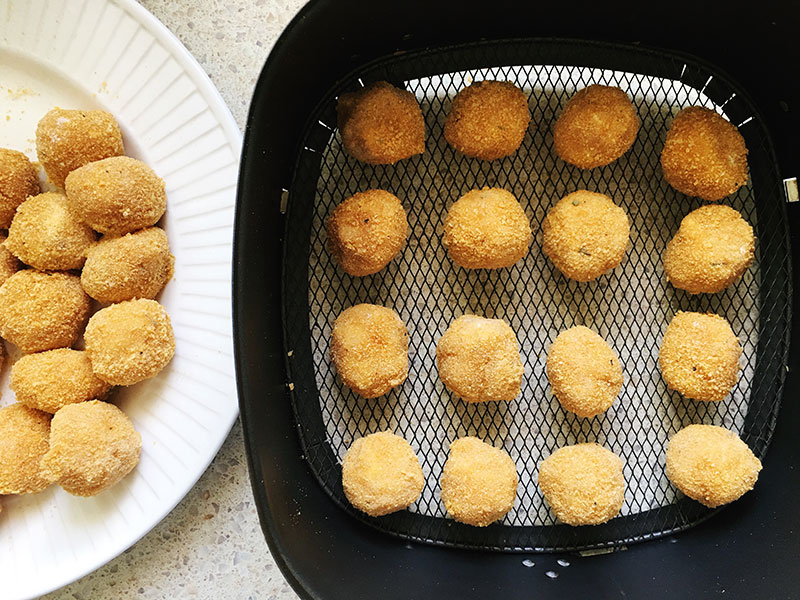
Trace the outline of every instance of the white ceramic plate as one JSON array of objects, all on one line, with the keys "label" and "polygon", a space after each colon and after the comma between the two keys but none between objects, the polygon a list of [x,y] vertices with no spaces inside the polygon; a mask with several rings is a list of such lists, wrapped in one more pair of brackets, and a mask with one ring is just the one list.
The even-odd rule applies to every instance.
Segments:
[{"label": "white ceramic plate", "polygon": [[[238,414],[231,336],[231,267],[233,219],[241,135],[226,106],[200,66],[165,27],[133,0],[6,0],[0,4],[0,146],[19,149],[35,160],[34,132],[37,121],[49,108],[103,108],[115,114],[122,128],[127,153],[147,162],[166,182],[168,209],[163,222],[176,260],[175,275],[160,298],[172,318],[178,348],[173,362],[156,378],[123,391],[114,399],[131,418],[144,439],[141,460],[135,471],[117,486],[89,500],[70,496],[55,486],[36,496],[4,497],[0,525],[0,599],[11,600],[35,597],[62,586],[99,567],[125,550],[151,529],[184,497],[212,460]],[[1,404],[13,402],[6,365],[3,370]]]}]

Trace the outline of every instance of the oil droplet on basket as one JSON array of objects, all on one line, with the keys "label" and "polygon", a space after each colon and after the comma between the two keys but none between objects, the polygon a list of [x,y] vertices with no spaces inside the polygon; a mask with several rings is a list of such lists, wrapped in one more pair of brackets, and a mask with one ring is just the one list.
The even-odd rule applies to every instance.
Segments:
[{"label": "oil droplet on basket", "polygon": [[553,571],[548,571],[545,573],[548,578],[554,579],[558,578],[559,574],[557,572]]},{"label": "oil droplet on basket", "polygon": [[529,559],[525,559],[521,562],[524,566],[529,568],[535,566],[535,562]]},{"label": "oil droplet on basket", "polygon": [[570,566],[570,562],[566,560],[562,559],[558,559],[557,562],[560,566],[565,567],[566,567]]}]

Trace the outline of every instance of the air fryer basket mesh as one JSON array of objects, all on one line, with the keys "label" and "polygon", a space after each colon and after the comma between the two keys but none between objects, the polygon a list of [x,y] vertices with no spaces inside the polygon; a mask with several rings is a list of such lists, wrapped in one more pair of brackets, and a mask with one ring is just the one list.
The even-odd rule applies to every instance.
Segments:
[{"label": "air fryer basket mesh", "polygon": [[[289,193],[283,279],[284,328],[294,410],[307,461],[323,487],[347,512],[382,530],[429,543],[503,550],[558,551],[618,545],[658,537],[696,524],[714,512],[676,492],[663,474],[666,439],[688,423],[712,423],[734,428],[760,458],[766,453],[780,402],[787,357],[791,291],[789,247],[781,185],[767,133],[746,95],[709,67],[693,59],[626,46],[559,40],[531,40],[482,43],[389,57],[348,76],[328,94],[310,120]],[[675,192],[662,178],[658,158],[672,115],[693,103],[719,109],[740,129],[749,150],[750,183],[723,201],[740,211],[757,232],[756,261],[741,280],[720,294],[691,296],[668,285],[663,274],[661,252],[685,215],[702,203]],[[507,319],[518,336],[526,369],[521,396],[511,403],[469,405],[451,396],[438,380],[434,345],[454,317],[466,313]],[[540,226],[547,209],[566,193],[582,188],[609,194],[632,219],[631,245],[621,267],[587,285],[565,279],[541,252]],[[726,316],[743,345],[742,373],[731,395],[719,405],[689,401],[666,389],[657,366],[658,347],[667,324],[677,310],[710,311]],[[411,367],[407,382],[384,397],[366,401],[348,390],[336,376],[328,352],[332,322],[343,309],[360,301],[386,305],[397,310],[409,328]],[[335,104],[337,95],[382,79],[411,90],[421,102],[427,130],[426,154],[391,166],[365,166],[344,154],[336,129]],[[530,217],[535,235],[529,255],[511,269],[471,272],[452,265],[441,243],[441,226],[448,207],[467,190],[488,185],[507,188],[515,194]],[[625,461],[626,495],[622,515],[601,526],[572,528],[557,523],[536,486],[537,464],[560,446],[593,440],[617,452]],[[554,157],[551,129],[557,113],[574,91],[591,83],[617,85],[631,94],[642,123],[636,143],[625,156],[606,168],[581,171]],[[508,451],[517,465],[520,481],[516,506],[501,522],[478,530],[447,519],[440,501],[438,483],[450,441],[471,434]],[[510,158],[492,162],[469,159],[449,148],[443,137],[444,118],[453,95],[472,80],[486,79],[512,80],[529,96],[533,122],[520,150]],[[344,198],[369,188],[386,188],[403,200],[412,230],[405,250],[385,269],[370,277],[352,278],[338,269],[325,247],[324,220]],[[418,452],[427,480],[421,499],[408,510],[374,520],[347,504],[341,485],[341,456],[354,438],[389,428],[407,439]],[[550,392],[544,370],[547,348],[559,331],[583,323],[598,332],[619,354],[625,374],[625,389],[607,414],[583,420],[562,410]]]}]

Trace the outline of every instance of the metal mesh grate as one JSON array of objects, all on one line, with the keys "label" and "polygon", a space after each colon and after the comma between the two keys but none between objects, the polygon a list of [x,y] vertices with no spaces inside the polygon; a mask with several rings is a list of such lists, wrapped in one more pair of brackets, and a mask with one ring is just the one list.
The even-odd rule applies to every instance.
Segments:
[{"label": "metal mesh grate", "polygon": [[[760,458],[766,451],[780,399],[786,361],[790,298],[788,242],[780,184],[767,136],[753,107],[727,81],[694,61],[632,48],[579,42],[531,41],[482,44],[386,59],[346,79],[325,99],[312,119],[290,193],[284,260],[284,321],[295,412],[308,462],[327,492],[350,513],[383,530],[432,543],[510,550],[565,550],[628,543],[679,530],[706,518],[713,512],[675,492],[664,474],[664,447],[670,435],[689,423],[713,423],[736,429]],[[756,261],[741,280],[720,294],[693,297],[666,284],[660,256],[683,216],[702,203],[673,191],[660,175],[659,156],[671,117],[683,107],[698,104],[716,109],[739,126],[748,146],[751,182],[724,202],[738,209],[757,231]],[[437,378],[434,345],[451,321],[465,312],[506,319],[517,334],[526,368],[521,396],[511,403],[471,405],[451,397]],[[621,267],[586,285],[565,279],[542,253],[540,227],[547,210],[564,194],[582,188],[606,193],[626,210],[632,221],[631,244]],[[345,155],[335,130],[335,97],[340,93],[381,78],[406,87],[420,100],[427,127],[427,153],[392,166],[366,166]],[[731,395],[718,406],[687,400],[666,389],[657,365],[658,347],[669,320],[677,310],[713,311],[728,318],[743,347],[742,374]],[[360,399],[337,379],[328,352],[332,322],[343,309],[362,301],[394,307],[409,327],[411,368],[406,384],[377,400]],[[442,223],[450,205],[467,190],[486,185],[503,187],[515,193],[531,220],[536,238],[527,257],[511,269],[470,272],[452,265],[441,242]],[[571,528],[557,523],[536,486],[537,465],[559,446],[595,440],[624,458],[627,489],[621,516],[598,527]],[[591,83],[615,84],[630,93],[642,121],[639,136],[629,153],[608,167],[581,172],[554,157],[551,128],[561,107],[576,90]],[[375,520],[350,508],[341,490],[340,458],[354,438],[389,428],[406,438],[418,452],[427,480],[421,499],[408,510]],[[484,529],[469,528],[446,518],[437,486],[451,440],[473,434],[510,452],[520,475],[517,504],[503,521]],[[406,248],[387,268],[372,277],[352,278],[338,269],[325,247],[324,220],[338,203],[355,192],[375,187],[390,190],[404,202],[411,230]],[[472,79],[512,80],[529,96],[533,122],[518,153],[491,163],[465,158],[447,146],[442,127],[452,97]],[[547,348],[560,330],[582,323],[598,332],[619,353],[626,379],[622,393],[607,414],[583,420],[562,410],[550,391],[544,370]]]}]

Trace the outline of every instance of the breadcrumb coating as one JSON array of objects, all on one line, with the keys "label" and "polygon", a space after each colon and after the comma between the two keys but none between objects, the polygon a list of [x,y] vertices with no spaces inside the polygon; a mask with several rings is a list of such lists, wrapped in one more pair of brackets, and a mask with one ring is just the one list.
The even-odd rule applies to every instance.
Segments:
[{"label": "breadcrumb coating", "polygon": [[419,461],[411,446],[405,439],[388,431],[368,435],[354,441],[343,457],[342,466],[342,485],[348,501],[356,508],[373,517],[382,516],[406,508],[418,499],[424,486],[424,477]]},{"label": "breadcrumb coating", "polygon": [[449,515],[459,522],[478,527],[485,527],[502,518],[513,508],[519,481],[515,464],[507,452],[492,446],[474,437],[465,437],[455,440],[450,446],[450,452],[443,469],[441,480],[441,498]]},{"label": "breadcrumb coating", "polygon": [[602,524],[618,515],[624,502],[625,484],[622,459],[611,451],[595,443],[582,443],[576,445],[561,447],[539,465],[538,484],[548,504],[559,520],[573,526]]},{"label": "breadcrumb coating", "polygon": [[523,140],[531,118],[527,97],[517,86],[510,82],[485,80],[476,82],[461,90],[454,98],[444,126],[444,135],[449,144],[462,153],[470,157],[486,160],[494,160],[508,156],[517,151]]},{"label": "breadcrumb coating", "polygon": [[373,274],[381,270],[402,250],[408,236],[408,225],[406,213],[400,200],[392,194],[384,190],[372,189],[351,196],[338,205],[327,221],[326,225],[330,252],[345,272],[353,276],[364,276]]},{"label": "breadcrumb coating", "polygon": [[50,485],[50,481],[45,477],[40,468],[40,460],[49,449],[50,415],[16,403],[0,409],[0,494],[17,494],[38,493]]},{"label": "breadcrumb coating", "polygon": [[510,267],[523,258],[527,253],[532,240],[532,235],[530,223],[522,207],[513,194],[503,189],[486,187],[480,190],[472,190],[464,195],[450,207],[445,221],[443,242],[453,262],[462,267],[472,269],[492,269]]},{"label": "breadcrumb coating", "polygon": [[473,315],[463,315],[453,321],[437,343],[436,357],[439,374],[446,388],[454,394],[468,402],[510,401],[519,395],[524,369],[516,336],[510,326],[501,319],[489,319]]},{"label": "breadcrumb coating", "polygon": [[744,272],[752,263],[754,258],[755,240],[752,227],[742,218],[739,212],[725,205],[707,205],[694,210],[684,217],[677,232],[667,245],[664,257],[664,267],[667,278],[675,287],[693,293],[715,293],[724,289],[740,278]]},{"label": "breadcrumb coating", "polygon": [[748,152],[743,138],[735,126],[714,111],[697,105],[680,111],[674,119],[667,134],[661,157],[661,163],[664,176],[668,183],[678,191],[689,196],[696,196],[708,201],[718,201],[733,193],[747,182],[748,175],[747,156]]},{"label": "breadcrumb coating", "polygon": [[386,307],[369,304],[358,304],[343,311],[334,322],[331,341],[331,354],[333,362],[344,383],[356,393],[365,398],[374,398],[385,394],[405,381],[409,371],[408,348],[408,330],[396,311]]},{"label": "breadcrumb coating", "polygon": [[670,439],[666,452],[666,474],[670,481],[687,496],[709,507],[713,508],[732,502],[754,487],[762,466],[750,449],[733,431],[717,426],[693,424],[682,429]]},{"label": "breadcrumb coating", "polygon": [[581,417],[592,417],[604,412],[611,406],[621,391],[624,379],[621,364],[614,350],[596,333],[584,326],[576,326],[560,333],[554,341],[548,352],[546,366],[547,376],[554,394],[564,408]]},{"label": "breadcrumb coating", "polygon": [[413,94],[405,90],[399,89],[384,81],[380,81],[355,92],[343,94],[339,97],[337,105],[338,124],[345,152],[360,161],[371,164],[393,164],[399,161],[424,152],[425,148],[425,125],[420,106]]},{"label": "breadcrumb coating", "polygon": [[693,312],[678,312],[668,326],[659,350],[659,363],[663,377],[668,387],[691,399],[708,402],[722,401],[732,389],[738,379],[740,358],[742,351],[737,338],[726,319],[715,314],[704,314]]},{"label": "breadcrumb coating", "polygon": [[4,243],[8,237],[4,234],[0,232],[0,286],[12,275],[20,269],[20,262],[14,255],[9,252]]},{"label": "breadcrumb coating", "polygon": [[12,149],[0,148],[0,229],[8,229],[17,208],[27,197],[39,194],[39,182],[36,170],[26,155],[21,152]]}]

